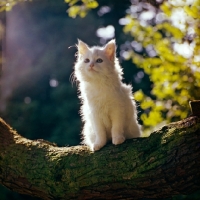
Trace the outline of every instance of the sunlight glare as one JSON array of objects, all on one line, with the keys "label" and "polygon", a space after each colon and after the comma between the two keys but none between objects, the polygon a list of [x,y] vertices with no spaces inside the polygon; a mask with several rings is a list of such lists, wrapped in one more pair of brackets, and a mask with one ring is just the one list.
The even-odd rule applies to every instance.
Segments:
[{"label": "sunlight glare", "polygon": [[96,33],[98,37],[106,39],[110,39],[114,37],[115,35],[115,28],[111,25],[106,26],[108,27],[104,27],[97,29],[97,32]]},{"label": "sunlight glare", "polygon": [[57,87],[59,83],[56,79],[51,79],[49,82],[50,86],[53,87]]},{"label": "sunlight glare", "polygon": [[194,43],[190,43],[190,44],[187,42],[185,42],[181,44],[175,43],[174,46],[174,51],[186,58],[190,58],[193,54],[195,44]]},{"label": "sunlight glare", "polygon": [[25,104],[30,104],[31,102],[31,98],[29,97],[25,97],[24,100]]}]

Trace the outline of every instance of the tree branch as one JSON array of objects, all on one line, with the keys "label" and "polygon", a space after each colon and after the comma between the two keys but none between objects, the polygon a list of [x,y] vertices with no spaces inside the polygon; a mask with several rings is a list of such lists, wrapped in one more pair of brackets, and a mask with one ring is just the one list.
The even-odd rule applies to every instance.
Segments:
[{"label": "tree branch", "polygon": [[93,153],[86,146],[64,147],[60,148],[41,140],[29,140],[24,138],[17,133],[1,119],[0,122],[0,183],[10,189],[20,193],[39,197],[43,199],[129,199],[169,197],[178,194],[188,194],[200,189],[200,118],[194,116],[184,120],[170,124],[153,133],[147,138],[143,138],[128,140],[124,144],[116,146],[109,144],[100,151]]}]

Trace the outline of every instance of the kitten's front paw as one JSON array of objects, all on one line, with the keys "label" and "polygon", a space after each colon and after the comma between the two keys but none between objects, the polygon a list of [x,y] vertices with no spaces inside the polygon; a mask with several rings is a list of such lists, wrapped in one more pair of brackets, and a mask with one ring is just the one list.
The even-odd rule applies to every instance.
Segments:
[{"label": "kitten's front paw", "polygon": [[97,151],[101,149],[104,145],[97,143],[95,143],[93,144],[91,149],[93,150],[91,151]]},{"label": "kitten's front paw", "polygon": [[123,143],[125,141],[125,137],[123,136],[117,136],[112,138],[112,142],[115,146],[116,145]]}]

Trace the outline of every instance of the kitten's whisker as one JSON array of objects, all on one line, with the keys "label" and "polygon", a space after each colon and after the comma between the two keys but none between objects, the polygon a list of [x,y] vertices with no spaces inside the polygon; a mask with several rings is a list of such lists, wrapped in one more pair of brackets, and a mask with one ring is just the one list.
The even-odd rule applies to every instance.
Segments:
[{"label": "kitten's whisker", "polygon": [[76,47],[76,45],[71,45],[73,46],[69,46],[68,49],[73,48],[71,47]]}]

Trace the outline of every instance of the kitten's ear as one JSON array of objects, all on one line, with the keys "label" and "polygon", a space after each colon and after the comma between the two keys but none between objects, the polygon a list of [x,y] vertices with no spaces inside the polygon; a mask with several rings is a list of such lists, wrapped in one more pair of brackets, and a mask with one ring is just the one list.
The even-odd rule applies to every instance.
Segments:
[{"label": "kitten's ear", "polygon": [[105,55],[107,56],[109,60],[114,61],[115,57],[116,48],[115,39],[114,39],[110,41],[109,41],[104,48]]},{"label": "kitten's ear", "polygon": [[89,49],[88,45],[80,40],[78,38],[78,45],[77,43],[78,52],[79,54],[84,55]]}]

